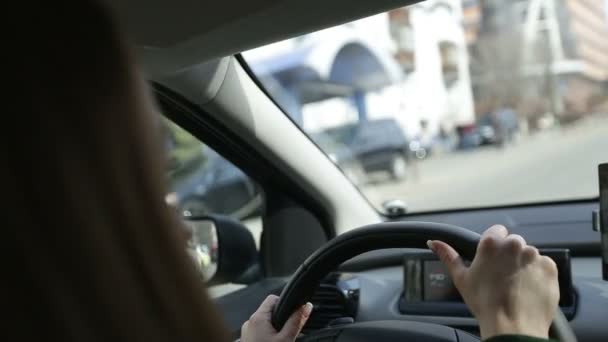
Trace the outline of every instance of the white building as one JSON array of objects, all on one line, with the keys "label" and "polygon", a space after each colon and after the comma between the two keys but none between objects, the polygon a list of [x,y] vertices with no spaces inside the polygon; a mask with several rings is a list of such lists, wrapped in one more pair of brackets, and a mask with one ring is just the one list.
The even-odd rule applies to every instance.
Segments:
[{"label": "white building", "polygon": [[[275,97],[281,97],[277,90],[281,87],[298,100],[284,102],[306,131],[312,132],[364,118],[373,119],[393,116],[411,136],[420,134],[420,120],[428,121],[430,134],[437,134],[440,123],[447,129],[452,129],[455,125],[470,124],[474,119],[466,44],[461,24],[462,12],[459,0],[431,0],[407,8],[410,18],[410,27],[405,27],[396,36],[389,14],[385,13],[250,51],[244,55],[258,76],[270,75],[277,81],[276,91],[271,91]],[[413,69],[404,70],[394,57],[398,50],[408,48],[414,53]]]}]

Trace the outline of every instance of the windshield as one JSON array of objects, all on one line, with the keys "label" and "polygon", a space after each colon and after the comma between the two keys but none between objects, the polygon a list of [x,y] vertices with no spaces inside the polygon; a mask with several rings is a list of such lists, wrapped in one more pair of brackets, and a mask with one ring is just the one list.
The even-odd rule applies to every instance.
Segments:
[{"label": "windshield", "polygon": [[608,160],[608,25],[604,1],[482,1],[466,0],[438,1],[430,0],[328,29],[243,52],[246,62],[276,102],[359,188],[378,209],[395,199],[403,200],[409,212],[492,206],[590,198],[598,197],[597,165]]}]

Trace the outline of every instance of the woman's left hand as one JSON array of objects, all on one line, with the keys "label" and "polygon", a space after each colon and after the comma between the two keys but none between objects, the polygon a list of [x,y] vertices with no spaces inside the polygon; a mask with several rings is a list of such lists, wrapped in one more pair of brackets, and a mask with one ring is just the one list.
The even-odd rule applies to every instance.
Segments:
[{"label": "woman's left hand", "polygon": [[272,310],[280,298],[271,294],[264,301],[250,319],[244,323],[241,329],[241,342],[294,342],[311,314],[312,308],[312,304],[308,303],[292,314],[281,330],[277,332],[271,323]]}]

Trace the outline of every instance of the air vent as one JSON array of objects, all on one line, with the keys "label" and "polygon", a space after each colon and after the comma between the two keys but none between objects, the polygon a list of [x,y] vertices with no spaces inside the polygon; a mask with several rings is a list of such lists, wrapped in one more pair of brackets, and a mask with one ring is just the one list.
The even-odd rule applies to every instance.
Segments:
[{"label": "air vent", "polygon": [[314,306],[312,314],[303,330],[304,333],[324,328],[333,320],[342,317],[350,317],[355,318],[358,306],[359,290],[359,283],[357,278],[350,274],[330,274],[320,285],[313,296],[311,300]]}]

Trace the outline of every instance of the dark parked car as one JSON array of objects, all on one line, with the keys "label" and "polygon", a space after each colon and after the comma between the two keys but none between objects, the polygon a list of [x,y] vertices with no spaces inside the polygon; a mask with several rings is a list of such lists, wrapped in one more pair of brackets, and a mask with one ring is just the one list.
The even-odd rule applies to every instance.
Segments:
[{"label": "dark parked car", "polygon": [[408,141],[403,131],[397,122],[392,119],[381,119],[377,120],[371,120],[335,127],[322,132],[333,140],[347,147],[366,173],[381,171],[388,172],[393,179],[400,179],[405,178],[407,171],[407,166],[409,159],[409,150]]},{"label": "dark parked car", "polygon": [[165,138],[165,146],[168,157],[168,169],[169,181],[174,191],[170,194],[171,202],[184,215],[197,216],[212,213],[227,215],[242,218],[255,213],[258,209],[260,200],[256,186],[243,172],[209,148],[202,148],[200,142],[189,133],[170,121],[163,120],[162,132]]},{"label": "dark parked car", "polygon": [[518,125],[517,114],[512,109],[504,108],[493,113],[489,113],[480,118],[477,123],[482,145],[490,144],[501,145],[511,142],[519,129]]},{"label": "dark parked car", "polygon": [[484,145],[494,145],[501,146],[514,140],[519,128],[516,112],[508,108],[503,108],[495,112],[486,114],[479,118],[476,124],[462,126],[457,129],[459,137],[459,149],[465,149],[473,148]]},{"label": "dark parked car", "polygon": [[357,185],[365,183],[366,179],[365,171],[349,147],[335,140],[325,132],[321,132],[319,133],[314,133],[310,135],[311,139],[320,147],[323,152],[327,154],[330,159],[338,166],[351,182]]},{"label": "dark parked car", "polygon": [[487,114],[479,119],[477,122],[477,131],[479,135],[479,145],[490,145],[499,143],[499,136],[497,130],[497,125],[491,114]]},{"label": "dark parked car", "polygon": [[458,137],[458,149],[465,150],[475,148],[482,144],[482,139],[479,128],[476,124],[472,124],[466,125],[457,126],[456,130]]},{"label": "dark parked car", "polygon": [[179,209],[186,215],[201,215],[209,213],[216,213],[240,217],[247,216],[257,209],[256,200],[258,196],[256,185],[243,172],[208,148],[205,152],[207,159],[203,167],[196,171],[185,181],[177,187],[176,195]]}]

